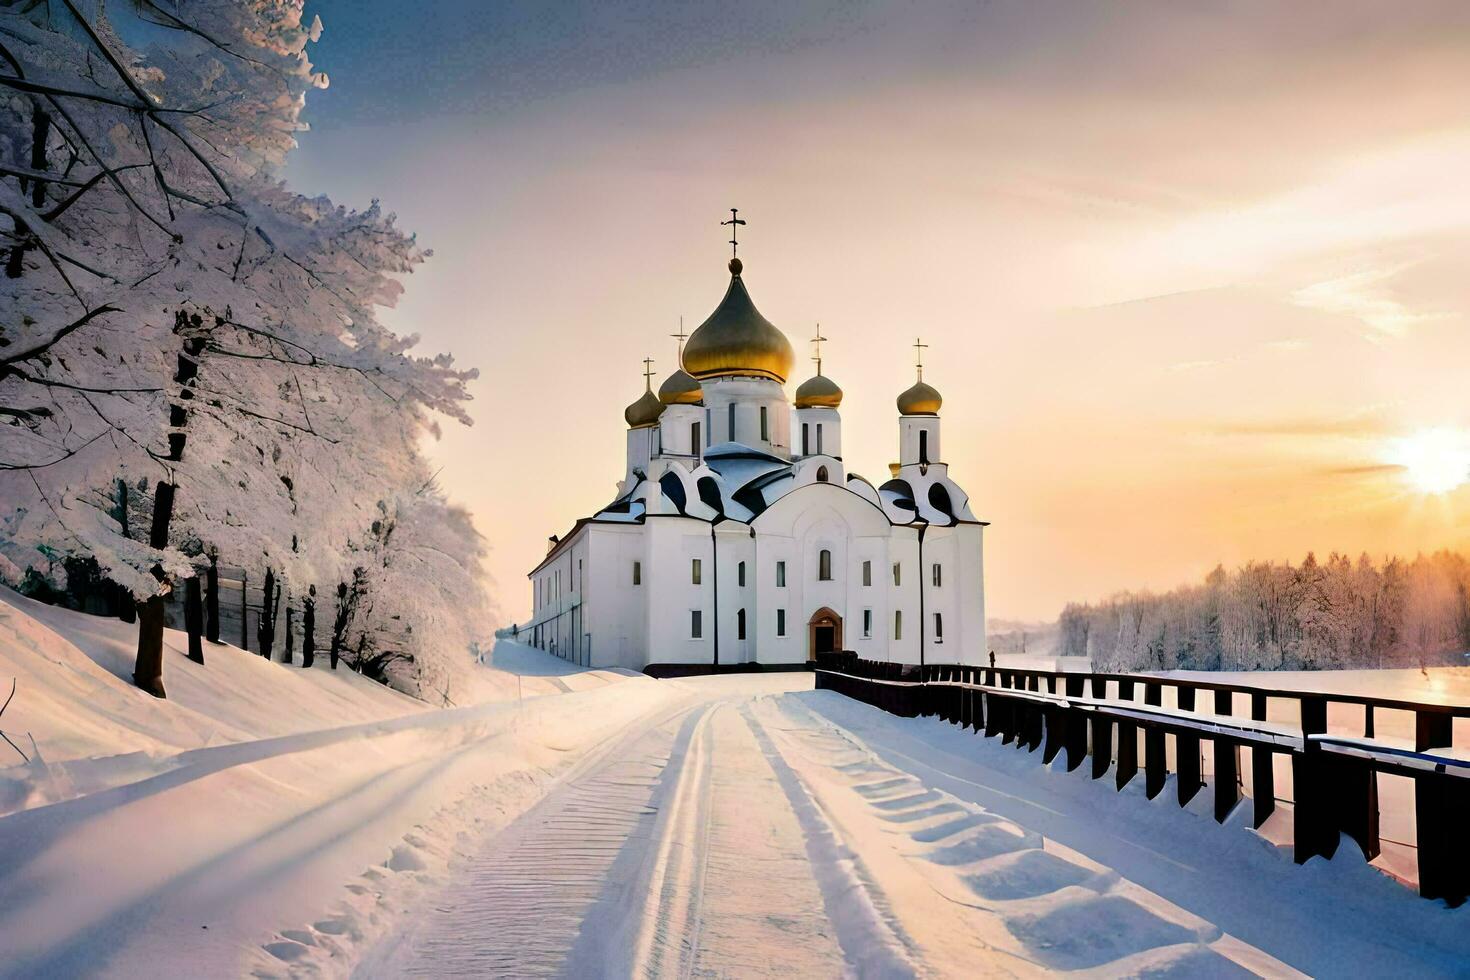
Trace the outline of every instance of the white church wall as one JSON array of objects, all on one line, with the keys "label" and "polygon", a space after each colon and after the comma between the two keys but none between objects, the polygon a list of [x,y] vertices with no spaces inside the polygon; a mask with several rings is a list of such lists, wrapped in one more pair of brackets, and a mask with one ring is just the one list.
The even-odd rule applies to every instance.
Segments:
[{"label": "white church wall", "polygon": [[[899,526],[892,529],[889,548],[889,566],[887,570],[890,595],[890,610],[884,626],[887,642],[887,655],[883,659],[901,663],[919,663],[918,596],[919,568],[918,540],[915,529],[905,526]],[[900,572],[898,586],[893,585],[892,568],[894,564],[898,565]],[[895,614],[901,615],[901,627],[895,637]]]},{"label": "white church wall", "polygon": [[[790,410],[783,388],[772,380],[744,377],[726,377],[706,380],[702,383],[708,430],[707,440],[710,445],[726,442],[735,442],[785,457],[790,455]],[[766,415],[766,439],[761,438],[761,409]],[[733,403],[735,426],[733,432],[730,427],[730,407]]]},{"label": "white church wall", "polygon": [[[591,667],[624,667],[637,670],[644,666],[647,647],[648,594],[650,590],[644,528],[640,525],[597,524],[588,526],[588,573],[583,597],[587,630],[590,635]],[[638,584],[634,583],[634,562],[638,564]]]},{"label": "white church wall", "polygon": [[[647,536],[649,582],[653,585],[648,600],[648,622],[647,663],[713,663],[713,584],[709,523],[684,517],[660,516],[649,518],[644,525]],[[695,609],[701,612],[701,636],[692,638],[692,614]],[[692,561],[697,558],[701,560],[701,582],[695,585],[692,575]]]},{"label": "white church wall", "polygon": [[838,458],[842,457],[842,434],[840,414],[836,409],[822,407],[796,409],[792,432],[792,453],[794,457],[825,455]]},{"label": "white church wall", "polygon": [[[804,663],[809,659],[809,622],[817,611],[827,607],[843,619],[843,647],[856,650],[860,644],[872,653],[879,652],[879,621],[887,607],[883,574],[890,526],[881,513],[867,501],[838,484],[812,483],[792,490],[769,507],[754,521],[761,572],[758,600],[762,617],[758,657],[762,663]],[[865,639],[861,635],[862,609],[874,608],[874,635]],[[861,561],[874,561],[874,586],[861,586]],[[831,552],[831,580],[820,579],[820,551]],[[786,587],[775,585],[776,561],[786,561]],[[777,609],[786,609],[786,637],[776,636]]]},{"label": "white church wall", "polygon": [[[927,462],[934,462],[942,459],[940,443],[940,419],[936,416],[916,416],[900,416],[900,455],[899,460],[902,465],[912,465]],[[926,453],[921,453],[921,433],[925,434],[922,440],[925,444]]]},{"label": "white church wall", "polygon": [[[755,549],[749,526],[736,522],[726,521],[715,527],[718,580],[719,658],[721,664],[749,663],[755,659],[756,643],[756,627],[759,617],[754,563]],[[740,639],[739,616],[741,609],[745,610],[745,639]],[[741,587],[739,570],[742,561],[745,565],[745,585]]]}]

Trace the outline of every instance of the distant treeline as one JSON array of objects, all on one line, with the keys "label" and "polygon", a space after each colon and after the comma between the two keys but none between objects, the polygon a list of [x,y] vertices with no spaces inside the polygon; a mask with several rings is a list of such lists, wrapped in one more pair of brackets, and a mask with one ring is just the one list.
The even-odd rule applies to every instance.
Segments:
[{"label": "distant treeline", "polygon": [[1097,670],[1306,670],[1464,663],[1463,654],[1470,649],[1470,559],[1459,553],[1443,551],[1407,561],[1394,556],[1378,563],[1365,554],[1355,561],[1335,553],[1322,563],[1311,553],[1298,565],[1254,561],[1230,572],[1220,565],[1198,585],[1184,586],[1163,594],[1123,593],[1096,604],[1069,604],[1060,616],[1058,654],[1089,657]]}]

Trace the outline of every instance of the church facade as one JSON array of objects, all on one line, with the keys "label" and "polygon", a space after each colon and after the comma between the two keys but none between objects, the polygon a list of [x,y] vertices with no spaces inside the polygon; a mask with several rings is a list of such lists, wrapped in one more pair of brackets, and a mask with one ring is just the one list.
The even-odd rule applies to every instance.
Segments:
[{"label": "church facade", "polygon": [[625,409],[627,467],[614,501],[551,542],[546,556],[530,573],[534,615],[517,629],[521,640],[585,666],[659,670],[683,667],[801,667],[823,650],[852,650],[863,658],[911,663],[980,663],[985,649],[983,522],[975,519],[967,494],[951,479],[942,453],[939,392],[919,378],[897,398],[898,461],[879,485],[847,469],[843,455],[840,388],[822,372],[819,346],[816,374],[797,387],[793,406],[784,389],[795,362],[790,341],[759,313],[746,290],[741,259],[733,258],[725,297],[681,349],[681,365],[654,391],[647,373],[644,394]]}]

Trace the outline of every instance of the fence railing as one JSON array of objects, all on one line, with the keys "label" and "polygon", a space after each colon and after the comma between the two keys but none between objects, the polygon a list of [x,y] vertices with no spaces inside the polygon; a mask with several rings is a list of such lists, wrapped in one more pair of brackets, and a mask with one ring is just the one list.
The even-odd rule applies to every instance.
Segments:
[{"label": "fence railing", "polygon": [[[1470,895],[1470,747],[1454,745],[1455,718],[1470,718],[1470,706],[1346,693],[1322,693],[1198,678],[955,665],[905,665],[861,660],[850,651],[818,655],[816,684],[903,717],[934,716],[1032,752],[1041,749],[1043,764],[1065,754],[1065,769],[1076,770],[1091,756],[1090,777],[1102,780],[1111,770],[1119,791],[1142,770],[1147,797],[1156,798],[1174,773],[1179,805],[1189,804],[1206,785],[1201,749],[1210,748],[1214,818],[1222,823],[1247,794],[1251,797],[1253,827],[1261,828],[1282,803],[1289,803],[1294,859],[1299,864],[1316,855],[1332,857],[1341,833],[1354,840],[1370,861],[1381,853],[1379,774],[1411,778],[1417,871],[1419,894],[1458,906]],[[1292,798],[1278,798],[1276,759],[1288,759]],[[1377,731],[1393,712],[1395,727],[1405,720],[1407,738],[1393,738]],[[1249,750],[1250,794],[1243,792],[1242,750]],[[1329,711],[1338,720],[1329,732]]]}]

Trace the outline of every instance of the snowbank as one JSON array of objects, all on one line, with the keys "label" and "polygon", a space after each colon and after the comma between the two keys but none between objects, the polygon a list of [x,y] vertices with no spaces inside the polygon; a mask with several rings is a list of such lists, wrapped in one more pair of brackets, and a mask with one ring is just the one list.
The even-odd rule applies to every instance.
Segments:
[{"label": "snowbank", "polygon": [[[25,764],[7,745],[0,775],[0,945],[0,975],[231,975],[285,971],[308,947],[281,930],[317,922],[344,964],[353,946],[447,866],[459,833],[489,831],[532,805],[571,759],[668,698],[670,690],[648,679],[601,671],[558,674],[543,655],[507,646],[477,676],[478,705],[435,710],[349,672],[278,665],[228,646],[206,646],[203,668],[182,657],[183,635],[168,634],[167,701],[157,701],[130,686],[132,629],[128,625],[43,606],[4,592],[0,597],[0,679],[15,676],[17,692],[0,725],[32,759]],[[502,667],[530,660],[541,673],[523,677]]]}]

